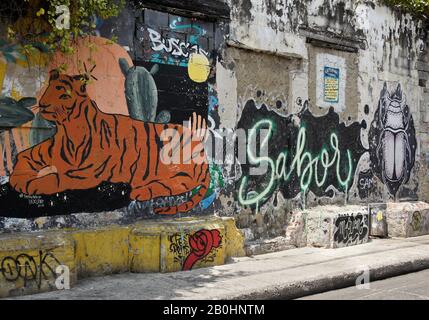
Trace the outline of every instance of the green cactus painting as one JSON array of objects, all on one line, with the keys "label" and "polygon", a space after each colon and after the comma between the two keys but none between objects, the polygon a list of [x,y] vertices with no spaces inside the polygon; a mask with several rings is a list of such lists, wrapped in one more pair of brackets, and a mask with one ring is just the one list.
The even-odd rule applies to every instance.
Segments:
[{"label": "green cactus painting", "polygon": [[155,81],[154,81],[153,76],[159,69],[158,65],[155,65],[149,72],[146,68],[139,66],[130,67],[126,59],[120,57],[119,62],[122,71],[125,76],[125,91],[126,99],[130,116],[135,119],[148,122],[166,123],[169,122],[171,117],[168,111],[164,110],[157,114],[158,97],[158,93]]}]

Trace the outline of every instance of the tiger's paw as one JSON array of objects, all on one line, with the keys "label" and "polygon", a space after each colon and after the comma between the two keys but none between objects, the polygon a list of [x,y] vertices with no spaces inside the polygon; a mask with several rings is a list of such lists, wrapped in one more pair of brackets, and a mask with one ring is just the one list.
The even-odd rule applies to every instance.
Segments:
[{"label": "tiger's paw", "polygon": [[43,177],[35,179],[29,182],[28,185],[27,189],[25,193],[30,195],[45,194],[53,194],[59,192],[59,178],[57,174],[51,173],[51,174],[43,176]]},{"label": "tiger's paw", "polygon": [[49,166],[40,170],[37,175],[38,178],[41,178],[45,176],[49,175],[53,173],[57,173],[58,171],[56,167],[54,166]]},{"label": "tiger's paw", "polygon": [[12,173],[11,177],[10,175],[9,183],[12,188],[17,192],[22,193],[27,193],[27,184],[28,180],[24,177],[19,175],[15,175]]}]

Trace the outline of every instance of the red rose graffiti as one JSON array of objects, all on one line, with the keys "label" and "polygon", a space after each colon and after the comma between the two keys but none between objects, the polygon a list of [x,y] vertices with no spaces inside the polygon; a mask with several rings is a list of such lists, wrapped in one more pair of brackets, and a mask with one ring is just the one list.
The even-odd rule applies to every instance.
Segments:
[{"label": "red rose graffiti", "polygon": [[213,248],[219,248],[222,238],[220,234],[219,230],[206,230],[204,229],[199,231],[192,235],[189,235],[189,243],[191,252],[190,253],[185,260],[182,267],[182,270],[191,270],[196,262],[205,258],[211,252]]}]

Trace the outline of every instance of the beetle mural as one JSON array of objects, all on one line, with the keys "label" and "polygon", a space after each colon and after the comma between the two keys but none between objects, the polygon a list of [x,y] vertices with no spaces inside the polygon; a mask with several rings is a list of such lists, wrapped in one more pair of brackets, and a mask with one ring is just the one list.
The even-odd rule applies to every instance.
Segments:
[{"label": "beetle mural", "polygon": [[415,163],[415,157],[417,145],[414,123],[407,101],[400,84],[398,84],[394,92],[389,92],[387,83],[384,83],[380,96],[379,102],[369,134],[371,164],[373,170],[377,176],[387,187],[390,193],[395,196],[400,186],[408,182]]}]

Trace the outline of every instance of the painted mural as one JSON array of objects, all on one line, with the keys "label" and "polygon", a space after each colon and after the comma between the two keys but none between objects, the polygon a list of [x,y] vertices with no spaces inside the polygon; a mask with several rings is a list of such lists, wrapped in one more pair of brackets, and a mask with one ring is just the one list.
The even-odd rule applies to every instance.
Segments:
[{"label": "painted mural", "polygon": [[399,83],[394,91],[389,91],[386,82],[381,92],[377,110],[376,110],[369,134],[371,163],[372,168],[377,177],[382,181],[394,197],[401,185],[405,184],[409,181],[415,162],[417,143],[413,117],[407,102],[406,96]]},{"label": "painted mural", "polygon": [[[239,203],[244,206],[257,207],[262,205],[279,189],[286,199],[294,198],[301,193],[305,194],[311,190],[316,196],[333,196],[332,186],[346,194],[352,185],[358,161],[365,150],[361,143],[360,136],[361,129],[366,127],[366,122],[354,123],[348,126],[340,122],[338,114],[331,108],[324,117],[313,117],[306,102],[301,111],[295,115],[283,116],[263,105],[259,107],[251,100],[245,106],[238,127],[249,131],[247,154],[247,163],[241,165],[243,175],[237,186]],[[267,170],[264,174],[254,175],[250,174],[250,170],[261,165],[266,166]],[[255,150],[268,150],[267,155],[257,154],[249,147],[256,138],[258,146]],[[263,129],[266,133],[264,137],[259,137]]]},{"label": "painted mural", "polygon": [[[300,103],[301,112],[286,115],[281,100],[275,106],[257,105],[252,99],[245,104],[236,127],[229,131],[243,130],[247,133],[245,147],[246,161],[238,163],[240,170],[226,169],[226,165],[212,160],[217,155],[203,146],[209,137],[212,143],[223,139],[218,132],[220,123],[215,66],[220,33],[215,22],[188,18],[147,9],[141,12],[141,17],[135,21],[132,48],[111,43],[99,36],[79,40],[76,47],[79,56],[67,57],[58,53],[49,61],[41,50],[37,51],[40,77],[30,85],[18,48],[0,41],[2,94],[0,101],[0,216],[29,218],[83,212],[98,212],[118,209],[137,214],[143,212],[152,217],[158,214],[213,214],[223,188],[232,194],[235,190],[240,205],[257,209],[280,192],[285,199],[305,198],[310,192],[317,197],[333,198],[336,193],[344,194],[346,203],[352,191],[358,201],[368,198],[383,186],[393,198],[409,180],[414,167],[417,144],[413,119],[404,92],[399,84],[392,92],[384,85],[370,128],[365,121],[345,123],[340,122],[341,107],[327,108],[324,116],[314,116],[308,102]],[[332,89],[325,102],[337,102],[337,77],[345,76],[334,68],[325,71],[325,89]],[[359,166],[359,161],[368,151],[371,165],[363,170]],[[364,147],[361,139],[363,131],[369,131],[369,149]],[[188,148],[199,150],[186,159],[182,156]],[[177,163],[177,157],[181,160],[204,160],[193,164]],[[252,149],[253,144],[259,149],[267,149],[267,155],[260,155]],[[252,174],[257,167],[265,167],[264,173]],[[68,67],[61,73],[56,70],[65,63]],[[177,146],[164,153],[173,140]],[[228,171],[237,171],[232,178],[226,178]],[[166,164],[163,158],[174,159]]]},{"label": "painted mural", "polygon": [[2,165],[3,171],[1,175],[3,180],[7,179],[13,166],[15,160],[19,149],[17,145],[21,146],[25,144],[23,136],[18,133],[13,129],[33,120],[34,115],[30,108],[36,103],[36,98],[23,98],[18,101],[9,97],[4,97],[0,99],[0,143],[2,148],[1,153],[3,161]]},{"label": "painted mural", "polygon": [[[296,114],[284,115],[274,107],[256,104],[254,100],[250,100],[245,104],[237,128],[247,131],[247,147],[244,162],[237,154],[237,158],[241,163],[242,175],[237,184],[237,199],[240,205],[257,210],[280,191],[285,199],[296,199],[299,195],[301,204],[305,208],[306,196],[310,191],[316,198],[325,197],[333,199],[335,195],[344,194],[346,204],[352,194],[353,201],[360,201],[375,196],[383,197],[380,189],[386,189],[391,197],[395,197],[399,189],[409,181],[415,162],[417,143],[413,118],[404,93],[400,84],[396,84],[395,90],[389,91],[385,82],[370,128],[365,120],[347,125],[341,121],[338,113],[332,107],[324,116],[314,116],[311,112],[308,102],[298,104],[303,108]],[[363,167],[358,164],[364,154],[369,155],[369,167]],[[363,131],[368,132],[369,148],[365,148],[362,142]],[[365,113],[369,114],[369,106],[365,106]],[[257,168],[265,168],[264,172],[257,172]]]},{"label": "painted mural", "polygon": [[[208,126],[210,136],[216,135],[216,130],[219,126],[218,111],[218,101],[216,87],[216,77],[214,65],[217,57],[217,48],[221,33],[217,24],[213,22],[167,14],[148,9],[144,11],[142,21],[136,24],[136,30],[135,41],[136,45],[135,56],[135,65],[151,71],[158,92],[163,94],[158,94],[157,109],[168,111],[169,122],[181,124],[195,113],[205,119]],[[212,159],[213,155],[209,154],[209,166],[212,179],[205,197],[201,203],[201,209],[205,211],[212,206],[218,197],[220,190],[225,186],[221,164],[217,165]],[[152,72],[155,68],[156,72]]]},{"label": "painted mural", "polygon": [[[207,161],[197,165],[192,157],[189,162],[184,159],[177,164],[167,165],[161,158],[162,149],[170,141],[162,139],[162,135],[165,130],[174,130],[179,136],[177,141],[185,141],[176,148],[184,148],[190,143],[193,151],[197,146],[190,130],[177,125],[165,125],[141,122],[126,116],[101,113],[95,102],[87,94],[83,76],[75,76],[63,75],[55,70],[50,73],[49,85],[39,103],[40,112],[43,118],[56,123],[57,131],[54,137],[18,154],[17,160],[9,183],[17,192],[29,195],[49,195],[70,190],[95,188],[103,182],[126,183],[131,186],[130,200],[147,201],[155,197],[180,195],[199,187],[198,191],[188,202],[172,207],[154,208],[155,213],[172,214],[189,211],[203,198],[210,182],[210,176]],[[183,134],[189,138],[182,138]]]},{"label": "painted mural", "polygon": [[[19,96],[2,98],[0,111],[2,123],[0,161],[4,167],[0,181],[0,216],[28,218],[84,212],[97,212],[119,209],[137,213],[145,212],[148,216],[209,212],[224,181],[219,166],[211,163],[204,150],[204,143],[207,137],[209,107],[216,101],[215,79],[211,53],[214,49],[214,23],[188,19],[145,9],[143,25],[136,26],[137,42],[133,61],[125,49],[100,37],[90,37],[77,41],[78,56],[73,57],[57,54],[43,67],[46,73],[39,88],[33,89],[29,98]],[[169,36],[164,36],[163,27],[169,28]],[[58,71],[63,65],[67,66],[65,72]],[[187,39],[177,43],[176,38]]]},{"label": "painted mural", "polygon": [[[136,42],[135,63],[137,68],[142,67],[151,71],[158,92],[162,92],[158,97],[157,104],[159,109],[170,111],[170,122],[183,124],[194,112],[206,119],[208,115],[209,101],[209,86],[213,85],[215,81],[212,63],[214,57],[212,53],[215,49],[215,24],[209,22],[166,14],[151,10],[145,10],[142,23],[136,23]],[[147,90],[152,89],[148,86]]]}]

